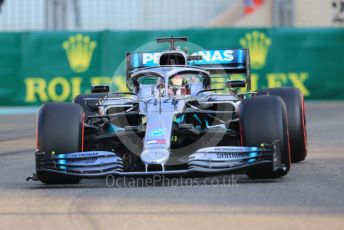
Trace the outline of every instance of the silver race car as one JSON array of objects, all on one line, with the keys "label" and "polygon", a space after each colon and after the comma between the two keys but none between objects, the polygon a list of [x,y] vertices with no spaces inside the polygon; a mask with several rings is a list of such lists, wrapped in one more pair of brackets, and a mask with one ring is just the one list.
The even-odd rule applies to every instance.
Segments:
[{"label": "silver race car", "polygon": [[[131,92],[109,93],[109,86],[92,86],[92,93],[77,96],[73,103],[48,103],[42,106],[38,115],[37,133],[36,172],[30,179],[37,180],[49,184],[63,184],[78,183],[81,179],[109,176],[181,175],[244,172],[251,178],[276,178],[284,176],[289,172],[291,163],[304,160],[306,156],[306,123],[303,96],[299,90],[294,88],[282,88],[266,89],[250,92],[250,65],[249,50],[243,49],[201,50],[190,54],[175,47],[175,42],[187,41],[186,37],[157,39],[158,42],[166,42],[170,44],[169,50],[157,53],[128,53],[126,57],[127,69],[127,85]],[[221,88],[211,88],[214,78],[227,79],[220,82]],[[247,93],[238,93],[240,88],[247,87]],[[235,75],[241,76],[241,80],[231,79]]]}]

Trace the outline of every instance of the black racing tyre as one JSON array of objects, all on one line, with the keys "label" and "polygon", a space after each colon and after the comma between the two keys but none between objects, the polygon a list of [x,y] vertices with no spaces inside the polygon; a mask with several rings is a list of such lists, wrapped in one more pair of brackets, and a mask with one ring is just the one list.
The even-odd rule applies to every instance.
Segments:
[{"label": "black racing tyre", "polygon": [[287,116],[289,137],[291,154],[291,162],[294,163],[302,161],[306,158],[307,154],[307,142],[306,121],[304,105],[304,98],[301,91],[296,88],[272,88],[268,89],[258,90],[257,93],[259,95],[266,95],[266,94],[278,96],[282,98],[286,105],[287,111]]},{"label": "black racing tyre", "polygon": [[[82,151],[83,131],[83,110],[79,105],[72,103],[46,103],[40,110],[38,115],[37,134],[37,146],[38,152],[44,152],[44,157],[50,157],[52,152],[57,154],[76,152]],[[40,165],[36,157],[36,172],[39,180],[44,183],[49,184],[74,184],[79,183],[81,179],[79,178],[68,176],[52,173],[42,172],[38,170]]]},{"label": "black racing tyre", "polygon": [[[88,94],[83,94],[79,95],[74,99],[74,103],[78,104],[84,109],[85,113],[86,116],[97,115],[97,109],[93,110],[88,106],[89,105],[94,105],[99,102],[99,101],[105,97],[106,93],[90,93]],[[86,103],[85,98],[87,98],[100,99],[98,100],[90,100],[88,103],[88,105]]]},{"label": "black racing tyre", "polygon": [[243,146],[259,146],[263,143],[271,143],[276,140],[279,140],[281,153],[282,164],[284,164],[284,168],[277,171],[273,171],[272,162],[271,164],[257,165],[245,170],[246,174],[251,178],[256,179],[277,178],[286,175],[290,169],[290,156],[287,123],[285,103],[283,102],[281,98],[274,96],[261,96],[259,97],[252,97],[244,100],[240,103],[239,110],[239,117],[241,141]]}]

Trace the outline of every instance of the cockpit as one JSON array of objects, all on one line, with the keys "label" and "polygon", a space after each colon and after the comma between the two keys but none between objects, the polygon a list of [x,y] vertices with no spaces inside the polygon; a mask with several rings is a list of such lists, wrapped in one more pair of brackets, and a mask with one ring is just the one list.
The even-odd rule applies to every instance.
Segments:
[{"label": "cockpit", "polygon": [[183,96],[191,95],[194,96],[200,91],[204,89],[205,81],[205,76],[203,72],[189,71],[182,71],[165,78],[157,73],[144,73],[136,78],[136,84],[135,91],[141,98],[145,97],[154,96],[166,97]]}]

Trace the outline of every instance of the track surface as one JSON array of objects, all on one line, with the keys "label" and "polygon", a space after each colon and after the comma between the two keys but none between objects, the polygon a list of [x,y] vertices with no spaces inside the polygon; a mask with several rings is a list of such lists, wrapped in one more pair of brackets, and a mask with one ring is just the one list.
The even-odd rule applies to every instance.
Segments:
[{"label": "track surface", "polygon": [[113,229],[165,229],[166,227],[188,229],[234,229],[293,229],[297,228],[318,229],[344,229],[344,147],[344,103],[334,102],[311,102],[306,105],[308,128],[309,153],[305,162],[294,164],[289,174],[284,178],[276,180],[248,180],[245,175],[237,175],[234,179],[230,177],[218,177],[211,183],[220,185],[212,186],[209,180],[201,179],[191,185],[184,186],[174,179],[173,186],[166,186],[161,182],[143,186],[134,187],[131,181],[117,183],[116,187],[108,188],[104,180],[84,180],[81,184],[74,186],[47,186],[37,182],[26,182],[25,178],[33,172],[34,168],[33,152],[36,115],[0,115],[0,221],[2,229],[14,228],[29,229],[56,228],[63,229],[96,229],[100,228]]}]

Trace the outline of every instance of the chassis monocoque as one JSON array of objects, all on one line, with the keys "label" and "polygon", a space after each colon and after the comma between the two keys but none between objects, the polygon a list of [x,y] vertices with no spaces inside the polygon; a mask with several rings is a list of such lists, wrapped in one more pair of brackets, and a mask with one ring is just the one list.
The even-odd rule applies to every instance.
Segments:
[{"label": "chassis monocoque", "polygon": [[[251,178],[276,178],[286,175],[290,168],[290,163],[304,160],[306,156],[306,128],[303,97],[299,90],[292,88],[280,88],[260,90],[243,94],[237,93],[237,88],[244,87],[250,90],[249,54],[247,49],[205,51],[208,57],[201,51],[190,55],[174,47],[174,42],[187,40],[185,38],[164,38],[157,42],[170,42],[170,49],[157,55],[153,53],[136,53],[127,55],[127,82],[131,92],[109,93],[109,86],[93,86],[91,94],[80,95],[71,103],[47,103],[39,110],[37,133],[36,172],[32,178],[50,184],[77,183],[83,178],[103,177],[109,175],[122,176],[195,174],[200,173],[225,173],[242,170]],[[211,88],[211,78],[218,73],[229,75],[238,73],[246,75],[246,80],[229,80],[224,83],[224,88],[218,89]],[[156,61],[147,57],[157,56]]]}]

